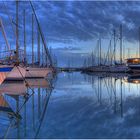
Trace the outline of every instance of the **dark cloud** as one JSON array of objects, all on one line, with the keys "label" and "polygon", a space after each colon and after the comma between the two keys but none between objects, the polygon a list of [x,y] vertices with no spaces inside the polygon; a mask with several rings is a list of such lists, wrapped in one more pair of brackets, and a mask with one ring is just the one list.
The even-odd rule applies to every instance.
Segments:
[{"label": "dark cloud", "polygon": [[[45,35],[51,40],[58,41],[62,39],[62,38],[65,39],[69,40],[73,39],[80,40],[88,40],[96,38],[100,35],[103,37],[108,36],[109,36],[113,28],[118,28],[120,24],[123,24],[124,32],[124,37],[129,40],[133,40],[137,39],[136,34],[137,29],[140,24],[139,18],[140,12],[140,5],[139,7],[140,2],[124,1],[120,2],[114,1],[109,2],[103,1],[96,2],[98,1],[33,1],[33,4],[35,8],[43,30]],[[28,31],[27,32],[31,33],[31,17],[32,11],[30,5],[28,1],[20,2],[20,24],[23,24],[23,9],[26,9],[26,15],[28,27],[27,26]],[[15,2],[5,2],[5,4],[10,14],[15,21]],[[0,2],[1,9],[0,11],[0,15],[6,23],[7,26],[7,24],[8,18],[6,14],[6,10],[4,6],[3,7],[3,2]],[[22,33],[22,28],[21,31]]]},{"label": "dark cloud", "polygon": [[[88,41],[92,41],[96,39],[100,36],[103,38],[108,38],[112,35],[112,31],[115,27],[119,35],[119,27],[121,23],[123,26],[123,38],[128,41],[133,42],[138,40],[138,27],[140,26],[140,22],[139,18],[140,14],[140,1],[32,1],[35,9],[44,34],[47,41],[52,44],[55,43],[62,43],[65,50],[65,46],[72,45],[73,42]],[[4,1],[7,8],[4,7],[2,0],[0,3],[0,17],[2,18],[8,38],[11,44],[15,44],[15,38],[7,13],[7,9],[13,21],[15,21],[15,15],[16,8],[15,1]],[[19,30],[20,38],[20,46],[23,47],[23,9],[27,10],[26,11],[26,26],[27,40],[28,46],[31,46],[31,27],[32,23],[31,18],[33,12],[32,11],[29,1],[20,1],[19,4],[19,22],[20,26]],[[1,44],[4,44],[4,41],[0,32],[0,38]],[[34,32],[37,32],[37,27],[35,22]],[[37,43],[37,35],[35,35],[35,43]],[[57,46],[60,48],[62,46]]]}]

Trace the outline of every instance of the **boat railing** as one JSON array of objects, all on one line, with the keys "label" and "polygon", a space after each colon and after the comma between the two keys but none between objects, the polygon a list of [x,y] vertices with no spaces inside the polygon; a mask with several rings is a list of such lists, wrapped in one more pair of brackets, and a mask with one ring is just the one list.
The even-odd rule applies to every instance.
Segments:
[{"label": "boat railing", "polygon": [[[14,50],[10,50],[8,51],[4,51],[0,52],[0,61],[2,62],[7,61],[11,61],[12,62],[13,60],[13,63],[16,59],[16,51]],[[19,48],[18,55],[19,53],[19,58],[18,58],[20,62],[23,62],[24,60],[24,51],[20,49]]]}]

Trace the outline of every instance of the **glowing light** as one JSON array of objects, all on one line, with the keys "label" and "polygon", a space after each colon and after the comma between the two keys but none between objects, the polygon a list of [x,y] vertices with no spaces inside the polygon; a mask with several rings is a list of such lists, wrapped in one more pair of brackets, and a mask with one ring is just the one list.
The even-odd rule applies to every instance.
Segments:
[{"label": "glowing light", "polygon": [[140,81],[136,80],[135,79],[134,83],[138,84]]}]

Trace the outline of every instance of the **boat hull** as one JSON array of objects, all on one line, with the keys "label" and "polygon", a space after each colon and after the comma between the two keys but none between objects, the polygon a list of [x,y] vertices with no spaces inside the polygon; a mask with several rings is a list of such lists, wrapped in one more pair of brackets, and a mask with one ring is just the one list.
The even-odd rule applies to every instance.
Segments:
[{"label": "boat hull", "polygon": [[136,73],[140,73],[140,64],[136,65],[128,65],[129,68],[132,72]]},{"label": "boat hull", "polygon": [[12,71],[13,67],[14,66],[1,65],[0,66],[0,83],[1,85],[6,78],[7,78],[8,74]]},{"label": "boat hull", "polygon": [[16,66],[18,67],[14,67],[11,72],[9,72],[5,80],[10,81],[10,80],[13,81],[24,80],[26,72],[26,69],[24,67]]},{"label": "boat hull", "polygon": [[43,78],[48,77],[46,76],[52,73],[52,69],[50,68],[27,68],[26,71],[25,78]]}]

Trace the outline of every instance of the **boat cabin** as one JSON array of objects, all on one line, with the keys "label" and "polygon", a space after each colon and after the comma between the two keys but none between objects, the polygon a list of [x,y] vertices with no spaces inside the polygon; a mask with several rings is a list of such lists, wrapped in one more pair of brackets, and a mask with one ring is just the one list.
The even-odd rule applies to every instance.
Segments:
[{"label": "boat cabin", "polygon": [[130,71],[136,73],[140,73],[140,58],[128,58],[130,59],[126,59],[126,65],[129,69]]},{"label": "boat cabin", "polygon": [[126,58],[126,62],[129,66],[129,64],[140,64],[140,58],[128,58],[127,60]]}]

